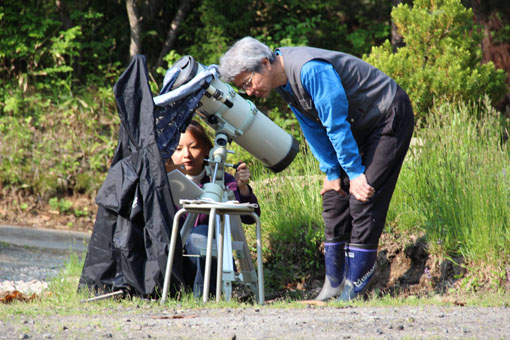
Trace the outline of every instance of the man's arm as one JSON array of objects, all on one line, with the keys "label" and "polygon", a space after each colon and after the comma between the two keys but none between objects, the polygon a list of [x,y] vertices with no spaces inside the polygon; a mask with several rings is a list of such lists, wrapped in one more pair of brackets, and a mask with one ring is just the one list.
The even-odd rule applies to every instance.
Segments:
[{"label": "man's arm", "polygon": [[[368,183],[364,174],[365,168],[362,163],[358,147],[347,120],[348,110],[348,103],[344,89],[338,74],[334,69],[331,64],[323,61],[310,61],[303,66],[301,73],[302,83],[304,87],[308,92],[313,101],[321,122],[325,130],[327,137],[337,156],[338,162],[347,174],[350,180],[350,191],[358,200],[365,201],[373,195],[374,190]],[[334,177],[327,176],[324,182],[322,193],[331,188],[337,191],[336,188],[339,184]],[[320,144],[315,144],[321,139],[317,139],[313,141],[309,141],[310,144],[314,143],[316,149],[324,146]]]}]

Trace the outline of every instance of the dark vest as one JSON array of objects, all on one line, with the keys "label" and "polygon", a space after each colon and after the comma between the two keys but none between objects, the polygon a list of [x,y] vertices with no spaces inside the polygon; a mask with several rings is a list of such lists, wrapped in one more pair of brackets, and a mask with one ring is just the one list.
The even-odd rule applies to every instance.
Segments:
[{"label": "dark vest", "polygon": [[311,98],[301,83],[301,68],[307,62],[315,59],[325,61],[331,64],[339,75],[348,100],[348,121],[356,141],[361,142],[374,127],[390,106],[396,93],[397,85],[395,81],[378,69],[358,58],[344,53],[309,47],[283,47],[278,49],[283,58],[285,71],[294,95],[294,97],[280,87],[275,90],[285,99],[288,104],[296,108],[303,114],[311,119],[319,121],[318,114]]}]

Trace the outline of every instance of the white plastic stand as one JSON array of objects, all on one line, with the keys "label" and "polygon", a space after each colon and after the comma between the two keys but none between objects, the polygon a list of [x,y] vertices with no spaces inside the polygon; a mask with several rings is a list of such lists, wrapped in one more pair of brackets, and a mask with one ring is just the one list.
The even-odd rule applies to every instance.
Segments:
[{"label": "white plastic stand", "polygon": [[[262,256],[262,248],[260,219],[254,211],[255,204],[242,204],[226,202],[214,202],[202,200],[194,200],[192,201],[182,201],[182,208],[175,214],[173,224],[161,303],[165,302],[168,294],[175,252],[180,217],[185,213],[196,214],[209,214],[209,220],[206,254],[206,263],[204,279],[203,302],[208,302],[212,259],[213,241],[214,237],[213,232],[217,229],[217,268],[216,301],[220,301],[222,285],[224,287],[225,295],[230,298],[232,286],[222,282],[231,282],[235,278],[232,259],[234,244],[238,243],[242,245],[238,250],[242,255],[238,257],[240,265],[240,274],[238,280],[249,285],[253,289],[259,304],[265,304]],[[256,275],[240,220],[241,215],[250,215],[256,220],[257,264],[257,275]],[[193,219],[188,217],[180,232],[183,242],[188,238]],[[223,281],[223,272],[229,276]],[[224,248],[226,238],[228,243]],[[216,223],[217,219],[221,223]]]}]

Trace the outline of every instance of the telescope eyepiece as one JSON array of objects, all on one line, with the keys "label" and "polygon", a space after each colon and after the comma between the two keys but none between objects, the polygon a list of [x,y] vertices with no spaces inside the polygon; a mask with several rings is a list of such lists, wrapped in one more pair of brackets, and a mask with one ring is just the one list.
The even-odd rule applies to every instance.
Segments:
[{"label": "telescope eyepiece", "polygon": [[221,147],[223,147],[227,145],[228,143],[228,137],[226,134],[222,133],[218,133],[215,138],[215,144]]}]

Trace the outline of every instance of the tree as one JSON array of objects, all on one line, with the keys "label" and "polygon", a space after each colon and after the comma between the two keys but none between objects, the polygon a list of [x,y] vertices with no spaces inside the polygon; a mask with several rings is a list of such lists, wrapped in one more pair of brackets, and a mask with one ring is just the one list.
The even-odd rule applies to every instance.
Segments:
[{"label": "tree", "polygon": [[130,30],[130,41],[129,52],[130,58],[138,54],[141,54],[142,50],[142,45],[141,38],[142,30],[141,21],[142,19],[138,13],[138,8],[136,4],[135,0],[126,0],[126,7],[128,18]]},{"label": "tree", "polygon": [[175,16],[170,25],[168,30],[167,37],[163,45],[162,49],[156,62],[153,68],[155,70],[159,67],[163,66],[164,57],[169,53],[172,48],[177,37],[177,33],[191,5],[191,0],[181,0],[181,2]]},{"label": "tree", "polygon": [[424,118],[435,101],[455,101],[477,99],[486,94],[495,102],[500,99],[506,90],[504,70],[497,70],[492,62],[481,64],[480,42],[481,38],[474,26],[472,10],[464,7],[459,0],[415,0],[413,7],[402,3],[392,10],[392,17],[406,45],[393,53],[389,40],[381,46],[373,48],[371,54],[365,58],[368,62],[379,68],[392,77],[409,93],[417,118]]},{"label": "tree", "polygon": [[[178,32],[186,17],[188,10],[190,9],[192,0],[181,0],[174,13],[173,20],[168,22],[166,13],[171,5],[160,0],[151,0],[145,1],[127,0],[125,1],[130,30],[130,43],[129,54],[130,58],[137,54],[145,53],[149,55],[150,62],[154,60],[152,64],[151,70],[155,72],[158,67],[164,66],[164,58],[172,49],[177,38]],[[147,43],[150,40],[156,40],[161,47],[158,54],[150,48],[154,45]],[[166,38],[163,40],[156,38],[162,36],[161,32],[166,32]]]},{"label": "tree", "polygon": [[[507,85],[510,85],[510,7],[507,0],[473,0],[469,1],[473,9],[475,21],[481,26],[483,37],[481,43],[483,56],[482,57],[483,62],[487,62],[492,61],[496,67],[505,70],[507,74]],[[506,93],[502,101],[497,104],[498,108],[502,110],[507,106],[510,106],[510,94]]]}]

